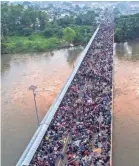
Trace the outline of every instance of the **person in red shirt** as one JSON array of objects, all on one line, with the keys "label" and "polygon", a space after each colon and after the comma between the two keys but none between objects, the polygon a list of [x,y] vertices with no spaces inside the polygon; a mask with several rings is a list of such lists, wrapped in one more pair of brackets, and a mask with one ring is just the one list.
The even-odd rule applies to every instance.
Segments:
[{"label": "person in red shirt", "polygon": [[68,154],[68,160],[72,159],[73,155],[72,154]]}]

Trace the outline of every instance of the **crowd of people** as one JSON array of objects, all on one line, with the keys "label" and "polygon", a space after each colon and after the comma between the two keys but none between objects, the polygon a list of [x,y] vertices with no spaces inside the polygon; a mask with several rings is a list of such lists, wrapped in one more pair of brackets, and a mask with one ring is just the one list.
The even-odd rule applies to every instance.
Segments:
[{"label": "crowd of people", "polygon": [[29,166],[57,166],[59,161],[59,160],[63,161],[61,165],[66,166],[110,166],[111,137],[111,118],[112,96],[112,74],[113,52],[113,26],[110,19],[107,19],[106,22],[102,23],[96,36],[92,43],[75,76],[59,107],[48,129],[45,134],[43,139],[40,144]]}]

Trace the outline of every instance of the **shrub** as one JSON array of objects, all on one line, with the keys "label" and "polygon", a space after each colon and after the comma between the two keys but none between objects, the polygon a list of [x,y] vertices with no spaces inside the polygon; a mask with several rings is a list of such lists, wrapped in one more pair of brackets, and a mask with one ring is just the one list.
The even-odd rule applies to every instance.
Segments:
[{"label": "shrub", "polygon": [[34,29],[30,28],[26,27],[25,29],[24,27],[22,31],[25,36],[28,36],[32,34],[33,30]]},{"label": "shrub", "polygon": [[51,28],[47,28],[43,31],[43,35],[46,37],[52,37],[53,35],[53,29]]},{"label": "shrub", "polygon": [[72,42],[74,39],[76,35],[75,31],[71,28],[70,27],[66,27],[66,29],[65,27],[63,31],[64,37],[63,35],[64,40],[66,40],[68,42]]}]

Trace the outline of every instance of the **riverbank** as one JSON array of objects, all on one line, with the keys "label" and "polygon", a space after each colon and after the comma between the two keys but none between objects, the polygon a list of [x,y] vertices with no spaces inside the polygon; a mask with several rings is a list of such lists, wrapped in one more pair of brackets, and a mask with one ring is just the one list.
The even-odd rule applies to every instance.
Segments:
[{"label": "riverbank", "polygon": [[[46,38],[40,35],[36,34],[26,37],[22,36],[14,36],[8,37],[6,41],[4,42],[2,42],[2,54],[21,53],[36,52],[40,52],[49,51],[57,49],[66,48],[70,47],[70,44],[62,39],[60,39],[56,37]],[[82,44],[80,43],[74,45],[77,45],[75,46]]]}]

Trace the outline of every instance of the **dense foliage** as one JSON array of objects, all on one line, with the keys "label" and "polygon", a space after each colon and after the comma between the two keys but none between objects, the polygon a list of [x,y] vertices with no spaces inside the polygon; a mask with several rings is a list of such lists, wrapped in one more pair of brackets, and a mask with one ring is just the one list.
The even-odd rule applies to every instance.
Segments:
[{"label": "dense foliage", "polygon": [[123,42],[131,40],[134,40],[139,38],[139,13],[137,14],[131,15],[121,16],[116,18],[115,21],[115,42]]},{"label": "dense foliage", "polygon": [[[69,46],[72,42],[75,45],[86,44],[92,35],[92,34],[96,28],[97,24],[96,22],[100,19],[99,16],[101,10],[98,9],[94,10],[90,10],[87,6],[82,9],[77,5],[75,6],[75,10],[70,11],[68,10],[70,14],[66,14],[62,15],[61,11],[63,12],[61,8],[56,8],[52,5],[48,6],[45,10],[41,10],[36,7],[29,6],[25,9],[23,5],[17,4],[19,5],[10,5],[7,3],[3,2],[1,6],[1,33],[2,53],[28,52],[29,51],[45,51],[51,49],[55,49]],[[122,42],[139,38],[139,14],[129,15],[124,16],[120,14],[119,8],[114,8],[115,22],[115,42]],[[67,12],[65,9],[64,12]]]},{"label": "dense foliage", "polygon": [[[1,8],[1,19],[2,49],[2,53],[28,52],[29,51],[43,51],[58,48],[65,47],[72,43],[76,45],[81,44],[85,44],[90,38],[93,32],[96,28],[96,17],[98,16],[98,12],[95,12],[91,10],[81,13],[79,11],[69,14],[71,15],[66,15],[66,14],[62,17],[58,15],[58,11],[54,10],[56,14],[52,14],[53,18],[54,19],[50,19],[50,15],[48,15],[47,10],[37,10],[31,6],[25,9],[23,5],[10,5],[6,3],[2,3]],[[50,10],[51,12],[51,7]]]},{"label": "dense foliage", "polygon": [[66,41],[71,42],[72,42],[76,35],[74,30],[72,28],[68,27],[64,28],[63,32],[64,36],[63,37]]}]

